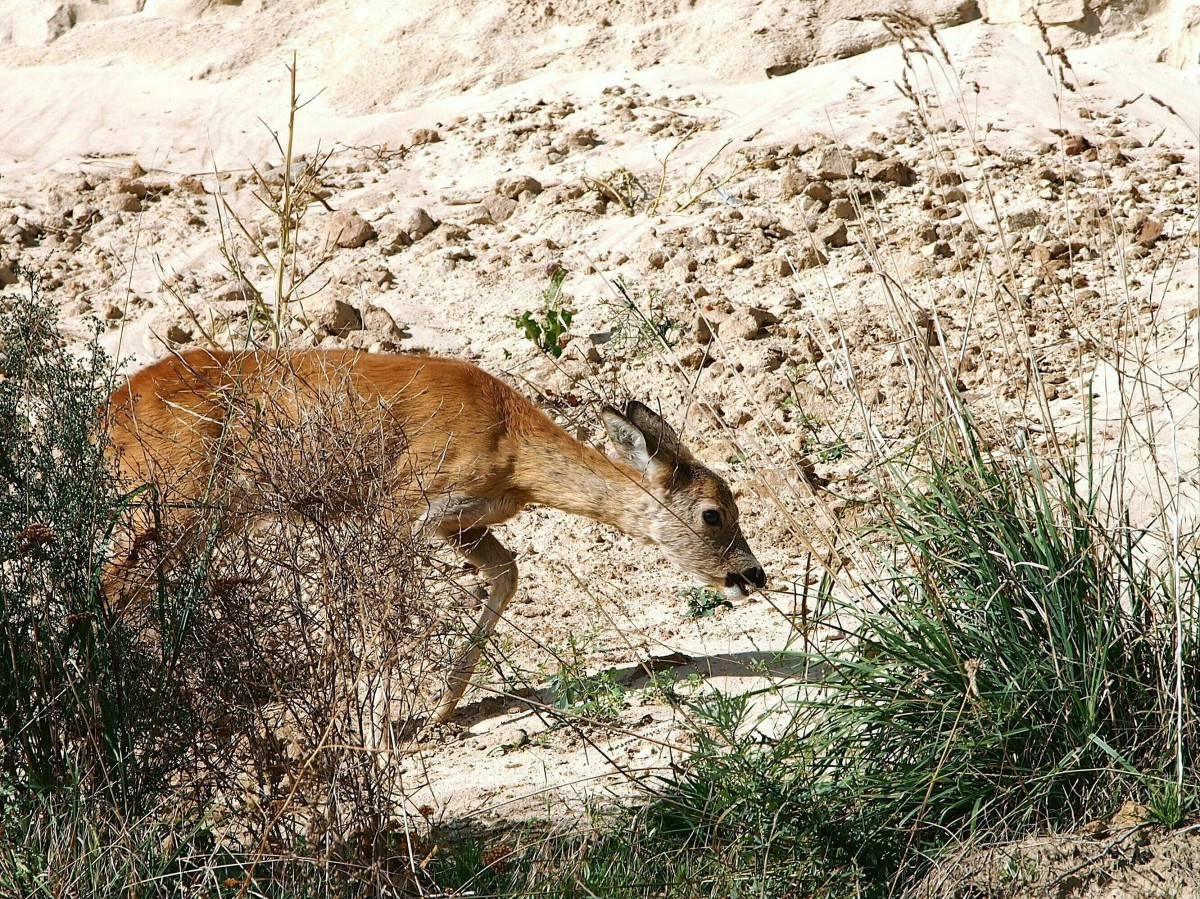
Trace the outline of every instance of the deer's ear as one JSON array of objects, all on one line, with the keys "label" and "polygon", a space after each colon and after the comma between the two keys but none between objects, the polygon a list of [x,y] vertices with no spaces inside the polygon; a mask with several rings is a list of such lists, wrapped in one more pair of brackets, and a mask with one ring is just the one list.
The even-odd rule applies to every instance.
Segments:
[{"label": "deer's ear", "polygon": [[611,406],[604,406],[601,411],[601,417],[608,434],[620,456],[632,467],[640,473],[645,473],[650,465],[651,456],[644,433],[624,415]]},{"label": "deer's ear", "polygon": [[643,434],[650,456],[667,465],[672,466],[679,460],[686,459],[687,454],[676,432],[664,419],[644,404],[631,399],[626,405],[625,417]]}]

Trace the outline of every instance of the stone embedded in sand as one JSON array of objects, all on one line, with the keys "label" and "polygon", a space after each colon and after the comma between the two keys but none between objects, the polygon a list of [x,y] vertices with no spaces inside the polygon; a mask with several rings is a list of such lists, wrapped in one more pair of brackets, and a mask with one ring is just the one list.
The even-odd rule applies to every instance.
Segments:
[{"label": "stone embedded in sand", "polygon": [[485,196],[481,201],[481,205],[486,211],[493,222],[500,223],[509,219],[516,211],[519,205],[516,200],[500,194],[496,193]]},{"label": "stone embedded in sand", "polygon": [[845,221],[836,221],[819,226],[815,231],[814,235],[817,241],[830,247],[837,248],[848,246],[848,236]]},{"label": "stone embedded in sand", "polygon": [[339,247],[351,249],[359,248],[375,237],[375,231],[370,223],[355,211],[347,211],[343,210],[333,214],[326,228],[326,241]]},{"label": "stone embedded in sand", "polygon": [[17,283],[17,278],[12,266],[9,262],[0,262],[0,287],[6,287],[11,285]]},{"label": "stone embedded in sand", "polygon": [[938,170],[931,174],[928,181],[935,187],[945,187],[958,185],[964,182],[964,176],[957,170]]},{"label": "stone embedded in sand", "polygon": [[197,177],[190,175],[185,175],[178,181],[178,189],[184,192],[197,195],[202,195],[207,192],[202,181]]},{"label": "stone embedded in sand", "polygon": [[299,316],[302,321],[314,327],[320,333],[344,338],[349,332],[363,329],[363,317],[357,308],[341,300],[331,297],[315,297],[304,301],[302,311]]},{"label": "stone embedded in sand", "polygon": [[363,320],[364,328],[382,339],[397,341],[403,339],[409,335],[398,325],[392,315],[386,310],[381,307],[372,305],[367,307]]},{"label": "stone embedded in sand", "polygon": [[692,322],[691,334],[696,343],[706,345],[711,342],[718,328],[717,324],[711,321],[702,314],[697,314]]},{"label": "stone embedded in sand", "polygon": [[762,337],[764,329],[779,322],[778,317],[764,309],[756,307],[747,307],[734,311],[721,326],[722,337],[752,340]]},{"label": "stone embedded in sand", "polygon": [[1090,143],[1083,135],[1068,135],[1063,140],[1063,151],[1066,156],[1075,156],[1083,153],[1092,146]]},{"label": "stone embedded in sand", "polygon": [[1161,236],[1164,230],[1164,224],[1158,219],[1153,217],[1147,216],[1141,224],[1137,231],[1135,238],[1135,242],[1142,246],[1148,247],[1154,244]]},{"label": "stone embedded in sand", "polygon": [[846,179],[855,176],[855,163],[849,148],[837,145],[827,145],[817,151],[814,166],[814,174],[817,179],[825,181]]},{"label": "stone embedded in sand", "polygon": [[501,196],[515,200],[521,197],[521,195],[527,192],[531,195],[536,195],[542,192],[543,188],[540,182],[528,175],[520,175],[516,176],[508,176],[498,179],[495,185],[495,192]]},{"label": "stone embedded in sand", "polygon": [[177,323],[173,323],[168,328],[165,334],[166,340],[173,344],[187,344],[192,342],[194,335],[192,327],[189,325]]},{"label": "stone embedded in sand", "polygon": [[873,181],[892,183],[901,186],[908,186],[916,183],[916,172],[906,163],[897,157],[894,157],[873,162],[867,164],[865,171],[866,176]]},{"label": "stone embedded in sand", "polygon": [[401,212],[397,217],[397,225],[400,230],[416,240],[426,235],[436,227],[436,223],[424,208],[412,207]]},{"label": "stone embedded in sand", "polygon": [[108,201],[111,209],[121,212],[139,212],[143,209],[142,199],[136,195],[131,193],[116,193],[111,196]]},{"label": "stone embedded in sand", "polygon": [[728,272],[748,267],[752,262],[745,254],[738,252],[734,252],[717,262],[717,267],[722,270]]},{"label": "stone embedded in sand", "polygon": [[1050,166],[1044,166],[1035,171],[1035,178],[1040,181],[1046,182],[1050,184],[1058,185],[1062,183],[1062,177],[1056,169]]},{"label": "stone embedded in sand", "polygon": [[409,146],[417,146],[431,144],[441,141],[441,136],[437,130],[429,128],[417,128],[410,134]]},{"label": "stone embedded in sand", "polygon": [[848,199],[838,199],[830,203],[829,210],[836,218],[844,220],[853,220],[856,216],[856,210],[853,202]]},{"label": "stone embedded in sand", "polygon": [[791,167],[784,171],[780,178],[779,183],[781,200],[789,200],[800,195],[809,183],[809,178],[797,168]]},{"label": "stone embedded in sand", "polygon": [[567,134],[565,140],[568,147],[579,149],[588,149],[596,146],[599,142],[597,133],[594,128],[581,128],[573,131]]}]

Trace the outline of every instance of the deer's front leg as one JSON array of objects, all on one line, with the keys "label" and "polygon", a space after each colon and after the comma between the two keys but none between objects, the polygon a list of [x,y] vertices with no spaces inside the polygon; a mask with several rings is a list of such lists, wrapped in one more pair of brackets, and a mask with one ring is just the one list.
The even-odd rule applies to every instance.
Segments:
[{"label": "deer's front leg", "polygon": [[477,568],[488,582],[488,595],[483,611],[466,648],[454,662],[445,691],[432,716],[433,722],[442,723],[449,720],[468,686],[485,643],[489,640],[500,617],[516,590],[518,573],[514,555],[500,543],[488,528],[473,528],[441,535],[469,562]]}]

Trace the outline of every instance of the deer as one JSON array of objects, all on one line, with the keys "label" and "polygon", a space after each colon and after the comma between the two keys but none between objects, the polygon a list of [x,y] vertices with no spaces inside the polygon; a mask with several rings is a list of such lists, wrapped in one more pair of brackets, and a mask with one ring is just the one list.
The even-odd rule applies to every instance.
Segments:
[{"label": "deer", "polygon": [[[144,484],[157,472],[182,497],[197,499],[205,481],[203,460],[210,462],[232,421],[218,411],[231,390],[240,389],[264,396],[285,392],[298,417],[334,372],[351,384],[358,397],[385,410],[385,428],[394,429],[408,475],[420,483],[419,524],[480,572],[486,588],[480,616],[465,646],[452,660],[447,681],[430,717],[435,724],[450,721],[475,671],[483,649],[518,587],[517,557],[496,538],[492,528],[513,518],[529,505],[541,505],[594,520],[659,546],[669,561],[701,583],[719,589],[734,600],[766,587],[767,578],[741,530],[738,507],[728,483],[688,452],[674,429],[646,405],[631,399],[620,409],[604,404],[599,415],[615,453],[609,455],[573,437],[518,391],[468,361],[421,354],[374,354],[352,350],[249,350],[240,352],[192,349],[168,356],[137,371],[110,396],[107,409],[109,439],[120,479]],[[105,579],[119,589],[123,566],[117,561]]]}]

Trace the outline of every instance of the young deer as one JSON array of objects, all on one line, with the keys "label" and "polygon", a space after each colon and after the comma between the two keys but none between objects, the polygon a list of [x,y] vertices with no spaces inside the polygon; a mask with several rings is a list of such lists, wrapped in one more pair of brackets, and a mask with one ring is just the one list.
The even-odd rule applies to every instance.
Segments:
[{"label": "young deer", "polygon": [[[703,582],[739,597],[766,585],[766,577],[740,530],[738,508],[725,481],[693,458],[668,424],[644,405],[630,401],[623,412],[605,406],[601,419],[620,457],[612,459],[571,437],[523,396],[472,364],[445,358],[409,355],[374,355],[350,351],[230,352],[192,350],[143,368],[110,398],[110,432],[122,476],[132,484],[166,476],[175,495],[199,500],[232,419],[221,411],[234,391],[285,402],[299,417],[335,371],[361,398],[383,410],[404,459],[397,459],[407,478],[419,485],[424,508],[415,512],[434,533],[478,569],[489,584],[487,600],[469,644],[455,662],[433,720],[449,720],[466,689],[482,649],[517,588],[516,557],[489,530],[536,503],[600,521],[659,545],[671,561]],[[109,578],[122,576],[120,563]]]}]

